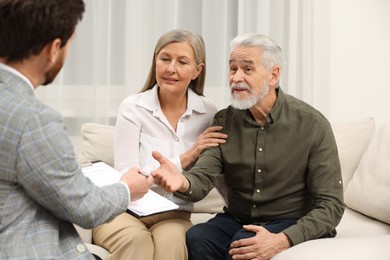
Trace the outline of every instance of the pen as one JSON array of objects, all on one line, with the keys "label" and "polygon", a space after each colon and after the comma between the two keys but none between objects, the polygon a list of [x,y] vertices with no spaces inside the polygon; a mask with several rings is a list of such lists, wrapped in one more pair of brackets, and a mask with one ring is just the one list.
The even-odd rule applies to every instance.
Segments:
[{"label": "pen", "polygon": [[137,172],[140,174],[146,177],[149,177],[149,174],[145,171],[141,169]]}]

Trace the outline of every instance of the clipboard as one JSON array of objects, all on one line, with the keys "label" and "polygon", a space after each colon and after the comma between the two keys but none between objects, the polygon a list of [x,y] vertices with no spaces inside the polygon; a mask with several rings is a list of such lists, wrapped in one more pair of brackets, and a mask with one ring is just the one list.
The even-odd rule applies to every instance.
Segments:
[{"label": "clipboard", "polygon": [[[143,197],[139,199],[134,201],[130,201],[127,211],[128,213],[137,217],[141,217],[148,216],[159,213],[178,209],[179,206],[166,198],[153,191],[149,189],[149,190]],[[121,173],[107,164],[101,161],[93,161],[90,165],[81,168],[84,175],[92,181],[96,186],[102,187],[116,183],[121,179],[122,173]]]}]

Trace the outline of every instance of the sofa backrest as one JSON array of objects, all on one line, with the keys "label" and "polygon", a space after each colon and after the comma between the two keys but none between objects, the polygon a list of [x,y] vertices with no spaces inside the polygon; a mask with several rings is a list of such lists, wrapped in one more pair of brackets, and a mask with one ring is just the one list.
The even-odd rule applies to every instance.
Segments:
[{"label": "sofa backrest", "polygon": [[342,173],[344,189],[345,190],[354,173],[355,172],[362,157],[366,151],[375,130],[375,123],[373,118],[363,118],[365,119],[347,121],[341,122],[336,122],[332,123],[332,127],[335,137],[338,149]]},{"label": "sofa backrest", "polygon": [[100,160],[104,162],[113,167],[114,165],[114,153],[113,146],[114,130],[114,126],[92,123],[84,123],[81,128],[81,136],[82,138],[81,143],[80,154],[78,158],[79,163],[95,161],[96,160]]}]

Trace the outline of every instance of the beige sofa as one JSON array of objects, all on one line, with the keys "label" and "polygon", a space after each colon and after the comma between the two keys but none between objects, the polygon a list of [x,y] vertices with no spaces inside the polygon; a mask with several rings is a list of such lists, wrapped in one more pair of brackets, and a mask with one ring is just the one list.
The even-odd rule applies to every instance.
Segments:
[{"label": "beige sofa", "polygon": [[[275,256],[272,260],[301,260],[308,259],[312,260],[331,259],[390,259],[390,122],[376,128],[373,118],[364,119],[347,122],[338,122],[332,124],[338,146],[344,183],[346,210],[342,219],[337,228],[338,234],[334,239],[319,239],[305,242],[295,246]],[[101,159],[112,166],[113,163],[113,127],[111,126],[89,123],[82,125],[82,141],[79,162]],[[222,210],[225,201],[214,188],[206,198],[199,202],[195,203],[195,209],[191,219],[194,224],[204,222]],[[105,249],[92,244],[91,237],[91,231],[77,227],[88,248],[104,260],[109,254]]]}]

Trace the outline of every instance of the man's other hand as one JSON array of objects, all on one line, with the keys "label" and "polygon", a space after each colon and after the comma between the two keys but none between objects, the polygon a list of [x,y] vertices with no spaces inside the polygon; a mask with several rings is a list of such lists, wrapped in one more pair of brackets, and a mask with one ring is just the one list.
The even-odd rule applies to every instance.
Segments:
[{"label": "man's other hand", "polygon": [[154,178],[154,182],[169,192],[173,192],[177,191],[182,192],[186,192],[189,188],[189,184],[188,180],[184,177],[173,163],[168,159],[163,156],[157,151],[153,151],[152,156],[160,163],[160,167],[152,172],[151,174]]}]

